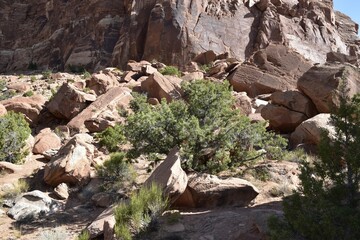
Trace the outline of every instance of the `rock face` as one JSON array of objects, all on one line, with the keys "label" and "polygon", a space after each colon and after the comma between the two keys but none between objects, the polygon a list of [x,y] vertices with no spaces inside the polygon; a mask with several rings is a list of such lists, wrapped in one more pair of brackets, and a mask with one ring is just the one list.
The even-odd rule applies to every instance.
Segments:
[{"label": "rock face", "polygon": [[21,195],[15,200],[15,204],[7,213],[9,216],[18,221],[22,221],[35,219],[48,213],[54,210],[60,206],[56,201],[52,199],[44,193],[40,191],[36,190],[35,191],[29,192]]},{"label": "rock face", "polygon": [[179,149],[175,147],[169,153],[166,159],[155,169],[147,180],[144,184],[148,185],[154,182],[160,186],[164,189],[163,191],[166,196],[168,196],[171,203],[175,201],[185,190],[188,182],[188,177],[184,171],[181,167],[181,160],[179,154]]},{"label": "rock face", "polygon": [[52,132],[50,128],[46,128],[42,130],[41,130],[39,134],[35,137],[35,143],[32,152],[36,154],[42,154],[47,151],[51,149],[57,149],[61,147],[61,139],[53,132]]},{"label": "rock face", "polygon": [[65,145],[63,146],[55,156],[51,158],[50,162],[45,166],[44,181],[48,184],[54,187],[61,183],[78,184],[85,184],[90,177],[90,170],[91,162],[93,158],[94,154],[94,147],[92,144],[91,146],[92,138],[89,134],[77,134]]},{"label": "rock face", "polygon": [[322,113],[329,113],[331,109],[339,105],[338,92],[341,82],[345,82],[350,90],[349,95],[351,96],[360,91],[360,72],[352,66],[341,64],[328,64],[326,65],[318,66],[314,66],[301,77],[298,82],[298,88],[308,96],[314,103],[318,111]]},{"label": "rock face", "polygon": [[255,52],[273,43],[288,46],[313,62],[324,63],[328,52],[338,52],[352,56],[358,55],[357,35],[358,26],[346,16],[333,10],[332,1],[326,0],[294,1],[290,0],[266,1],[235,1],[221,0],[217,1],[191,0],[180,1],[175,4],[169,0],[162,1],[94,0],[90,2],[78,1],[41,1],[30,0],[26,2],[6,0],[0,3],[0,72],[24,69],[35,66],[40,69],[76,70],[87,69],[99,69],[105,66],[125,66],[129,59],[139,60],[145,59],[150,61],[156,59],[167,64],[185,65],[196,56],[206,56],[197,60],[203,64],[210,61],[218,54],[227,53],[229,57],[234,57],[240,60],[246,60]]},{"label": "rock face", "polygon": [[197,173],[192,173],[188,175],[188,185],[186,190],[175,203],[175,206],[205,208],[212,208],[226,206],[240,206],[242,207],[247,205],[258,195],[259,191],[252,184],[245,180],[237,178],[220,179],[216,176],[212,175]]}]

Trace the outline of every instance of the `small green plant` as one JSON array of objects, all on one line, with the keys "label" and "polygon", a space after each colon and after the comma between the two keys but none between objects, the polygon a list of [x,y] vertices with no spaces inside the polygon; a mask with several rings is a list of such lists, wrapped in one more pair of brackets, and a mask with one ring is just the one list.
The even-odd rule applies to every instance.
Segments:
[{"label": "small green plant", "polygon": [[50,79],[51,77],[52,71],[51,70],[47,70],[43,72],[42,73],[42,79]]},{"label": "small green plant", "polygon": [[129,240],[133,239],[133,235],[137,235],[142,233],[151,228],[156,227],[156,223],[158,218],[163,212],[166,208],[168,204],[167,200],[163,196],[162,191],[160,187],[153,183],[148,187],[143,187],[137,192],[132,195],[130,200],[128,203],[122,202],[116,207],[115,212],[115,218],[116,222],[115,227],[115,232],[118,238],[125,240]]},{"label": "small green plant", "polygon": [[207,64],[201,65],[200,66],[200,70],[201,70],[206,73],[209,71],[212,66],[212,63]]},{"label": "small green plant", "polygon": [[160,73],[164,75],[170,75],[180,77],[181,75],[181,73],[177,67],[173,66],[168,66],[164,67],[164,68],[160,70]]},{"label": "small green plant", "polygon": [[36,76],[31,76],[30,79],[31,82],[33,83],[37,80]]},{"label": "small green plant", "polygon": [[91,73],[90,73],[86,70],[84,70],[83,74],[82,72],[82,77],[83,79],[87,79],[91,78]]},{"label": "small green plant", "polygon": [[98,166],[97,169],[98,176],[104,180],[102,186],[105,191],[112,192],[116,192],[120,189],[129,188],[135,180],[136,174],[134,170],[131,165],[127,161],[125,152],[118,152],[111,155],[109,160],[105,161],[105,162],[102,166]]},{"label": "small green plant", "polygon": [[24,74],[20,74],[18,78],[20,79],[24,78]]},{"label": "small green plant", "polygon": [[90,232],[86,230],[85,230],[83,231],[82,231],[80,235],[75,239],[77,240],[89,240],[90,238]]},{"label": "small green plant", "polygon": [[0,197],[6,199],[11,199],[15,198],[20,195],[20,194],[28,191],[29,189],[29,185],[26,180],[22,179],[19,179],[17,182],[12,184],[12,186],[5,190],[3,190],[3,192]]},{"label": "small green plant", "polygon": [[31,90],[28,91],[23,94],[24,97],[29,97],[34,95],[34,92]]},{"label": "small green plant", "polygon": [[0,161],[5,161],[13,163],[20,163],[25,155],[26,154],[22,149],[24,148],[26,139],[30,136],[31,130],[23,115],[10,111],[5,115],[0,118]]},{"label": "small green plant", "polygon": [[38,237],[38,240],[64,240],[69,238],[70,236],[69,232],[67,232],[64,228],[58,227],[57,228],[49,230],[42,231]]},{"label": "small green plant", "polygon": [[124,144],[125,140],[124,129],[122,125],[116,125],[113,127],[109,127],[100,133],[97,134],[96,137],[99,141],[100,145],[106,147],[108,151],[113,152],[119,151],[119,147],[123,142]]}]

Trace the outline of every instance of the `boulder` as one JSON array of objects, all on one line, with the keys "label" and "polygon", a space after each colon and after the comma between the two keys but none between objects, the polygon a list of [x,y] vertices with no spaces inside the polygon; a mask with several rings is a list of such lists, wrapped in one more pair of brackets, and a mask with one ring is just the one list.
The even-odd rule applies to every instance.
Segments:
[{"label": "boulder", "polygon": [[69,195],[69,189],[67,184],[66,183],[62,183],[60,184],[54,189],[54,193],[59,199],[64,200],[68,199]]},{"label": "boulder", "polygon": [[57,149],[61,147],[61,140],[58,135],[56,135],[50,128],[46,128],[42,130],[36,135],[35,139],[35,143],[33,148],[32,151],[35,154],[42,154],[47,151],[51,149]]},{"label": "boulder", "polygon": [[216,176],[207,174],[197,173],[192,173],[188,175],[188,185],[185,192],[180,196],[174,204],[176,206],[184,207],[207,208],[212,208],[230,206],[234,206],[243,207],[248,205],[259,193],[256,187],[247,181],[239,178],[233,178],[221,179]]},{"label": "boulder", "polygon": [[141,83],[141,86],[142,90],[148,93],[148,97],[153,98],[157,98],[160,102],[162,98],[164,98],[169,102],[170,102],[174,99],[180,99],[181,97],[181,92],[178,85],[179,85],[176,81],[177,78],[179,83],[182,80],[175,77],[166,77],[159,73],[160,72],[156,72],[152,74],[146,79],[146,80]]},{"label": "boulder", "polygon": [[70,120],[78,114],[89,105],[90,102],[94,102],[96,99],[95,95],[85,93],[81,91],[72,85],[68,83],[64,83],[57,92],[47,105],[47,109],[57,118]]},{"label": "boulder", "polygon": [[193,60],[193,61],[202,65],[210,64],[212,62],[216,59],[216,55],[213,50],[208,50],[210,51],[203,52],[197,55]]},{"label": "boulder", "polygon": [[232,92],[233,95],[235,99],[235,108],[240,110],[242,114],[247,115],[247,116],[252,113],[252,106],[251,99],[247,96],[246,92]]},{"label": "boulder", "polygon": [[326,114],[322,113],[324,114],[319,114],[305,121],[299,125],[291,135],[290,138],[290,145],[293,147],[304,144],[307,145],[317,145],[320,143],[321,137],[322,132],[325,130],[329,132],[330,136],[334,136],[335,132],[334,127],[330,125],[329,121],[330,119],[330,114]]},{"label": "boulder", "polygon": [[61,205],[57,202],[44,193],[38,190],[37,190],[23,194],[16,198],[14,206],[7,212],[8,216],[9,216],[17,221],[22,221],[35,219],[45,215],[46,214],[55,211],[59,209]]},{"label": "boulder", "polygon": [[166,158],[152,173],[149,177],[144,184],[145,186],[149,185],[154,182],[163,188],[163,192],[165,196],[169,197],[170,202],[172,203],[185,191],[188,181],[187,175],[181,167],[181,159],[179,153],[179,149],[175,146],[169,153]]},{"label": "boulder", "polygon": [[339,106],[339,100],[338,96],[341,83],[344,82],[349,90],[348,95],[352,96],[356,93],[360,92],[360,71],[349,65],[339,64],[328,64],[320,66],[315,66],[310,69],[299,79],[298,84],[298,89],[300,90],[311,99],[320,113],[329,113],[331,109]]},{"label": "boulder", "polygon": [[44,167],[44,181],[48,184],[52,186],[56,186],[61,183],[76,184],[85,184],[90,178],[91,163],[93,159],[94,155],[94,147],[91,143],[93,139],[90,135],[86,134],[77,134],[72,138],[63,146],[55,156],[51,158],[50,162]]},{"label": "boulder", "polygon": [[309,118],[314,116],[318,113],[315,106],[311,100],[299,91],[284,91],[282,92],[276,92],[271,95],[270,99],[272,104],[283,106],[292,111],[303,113],[305,116]]},{"label": "boulder", "polygon": [[7,115],[7,111],[4,105],[2,104],[0,104],[0,117],[5,115],[6,113]]},{"label": "boulder", "polygon": [[283,133],[286,133],[294,131],[297,126],[307,119],[307,116],[302,113],[294,111],[292,111],[285,107],[277,105],[269,104],[265,106],[264,106],[261,111],[261,115],[264,119],[269,121],[269,127],[274,130],[279,131]]},{"label": "boulder", "polygon": [[46,101],[46,99],[41,95],[34,95],[30,97],[18,97],[5,100],[1,101],[0,102],[6,109],[8,111],[13,111],[19,113],[23,113],[25,118],[29,123],[31,126],[35,126],[37,123],[39,119],[40,113],[42,110]]},{"label": "boulder", "polygon": [[90,79],[86,81],[86,86],[90,89],[94,90],[97,95],[99,95],[103,94],[108,90],[111,88],[119,85],[118,79],[120,78],[121,72],[120,70],[113,68],[107,68],[97,73],[93,74]]},{"label": "boulder", "polygon": [[104,230],[104,223],[107,222],[113,223],[115,222],[114,211],[115,206],[111,206],[105,210],[86,228],[89,231],[90,235],[90,239],[92,239],[103,234]]},{"label": "boulder", "polygon": [[[116,122],[120,122],[121,117],[119,116],[118,111],[120,109],[128,109],[130,101],[133,99],[130,89],[121,87],[114,87],[109,90],[104,94],[100,96],[92,103],[85,109],[71,120],[67,125],[72,132],[77,132],[86,131],[85,122],[87,122],[86,126],[89,126],[89,130],[94,131],[99,131],[103,130],[107,127],[112,125]],[[105,114],[107,110],[108,114]]]},{"label": "boulder", "polygon": [[7,86],[7,87],[9,90],[13,90],[19,93],[24,93],[30,90],[31,89],[31,85],[27,83],[23,83],[15,82],[13,83],[9,83]]}]

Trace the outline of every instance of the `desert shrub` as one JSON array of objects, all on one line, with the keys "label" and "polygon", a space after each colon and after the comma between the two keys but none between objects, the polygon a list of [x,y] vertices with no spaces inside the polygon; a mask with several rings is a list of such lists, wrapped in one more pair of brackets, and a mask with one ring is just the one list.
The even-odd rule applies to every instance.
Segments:
[{"label": "desert shrub", "polygon": [[181,75],[181,73],[177,67],[173,66],[167,66],[165,67],[159,71],[161,74],[166,75],[170,75],[180,77]]},{"label": "desert shrub", "polygon": [[118,205],[115,209],[115,217],[116,221],[115,228],[115,232],[118,238],[125,240],[131,240],[133,236],[141,233],[156,225],[157,220],[167,206],[167,200],[163,197],[161,188],[155,184],[152,184],[148,187],[143,187],[137,192],[132,195],[128,203],[123,202]]},{"label": "desert shrub", "polygon": [[355,95],[351,100],[347,97],[346,90],[342,89],[340,97],[340,108],[331,114],[331,123],[335,129],[335,135],[331,138],[326,131],[323,135],[319,150],[319,159],[312,163],[304,162],[302,166],[300,175],[301,187],[295,194],[284,200],[285,223],[296,233],[308,239],[342,239],[346,240],[355,239],[360,239],[360,205],[359,203],[360,163],[359,159],[360,155],[359,149],[360,145],[360,95]]},{"label": "desert shrub", "polygon": [[90,232],[86,230],[85,230],[81,232],[82,233],[78,235],[76,239],[77,240],[89,240],[90,238]]},{"label": "desert shrub", "polygon": [[24,97],[29,97],[34,95],[34,92],[31,90],[28,91],[23,94]]},{"label": "desert shrub", "polygon": [[36,81],[37,80],[36,76],[32,76],[31,75],[30,80],[32,83]]},{"label": "desert shrub", "polygon": [[109,127],[103,131],[97,134],[96,137],[99,141],[99,144],[106,147],[108,151],[113,152],[115,152],[119,150],[119,145],[120,145],[125,142],[125,140],[124,129],[122,125],[116,125],[113,127]]},{"label": "desert shrub", "polygon": [[42,79],[50,79],[52,72],[51,70],[45,70],[47,71],[43,71],[42,74]]},{"label": "desert shrub", "polygon": [[84,79],[88,79],[91,78],[91,73],[90,73],[86,70],[84,70],[82,74],[82,78]]},{"label": "desert shrub", "polygon": [[22,150],[25,145],[25,141],[29,136],[31,132],[29,125],[26,121],[22,114],[15,113],[11,111],[5,115],[0,118],[0,161],[5,161],[13,163],[19,163],[22,159],[26,153]]},{"label": "desert shrub", "polygon": [[2,193],[0,197],[6,199],[11,199],[15,198],[20,195],[20,194],[28,191],[29,189],[29,185],[27,181],[23,179],[19,179],[18,181],[12,184],[12,186],[6,189],[3,189]]},{"label": "desert shrub", "polygon": [[199,80],[183,85],[186,102],[180,100],[169,103],[162,101],[161,105],[154,106],[147,104],[144,97],[136,97],[131,106],[134,114],[128,116],[125,133],[135,152],[139,154],[159,153],[167,154],[169,150],[175,146],[179,146],[182,150],[183,162],[185,168],[201,171],[216,172],[248,163],[266,156],[270,158],[279,158],[286,143],[284,139],[272,133],[267,131],[264,123],[258,123],[252,124],[249,119],[238,111],[232,108],[234,100],[228,82],[216,83]]},{"label": "desert shrub", "polygon": [[113,192],[123,188],[128,187],[134,182],[136,174],[134,170],[130,164],[126,161],[126,154],[122,152],[118,152],[112,154],[109,160],[105,161],[105,162],[102,166],[98,166],[97,169],[98,176],[103,179],[103,183],[102,187],[103,187],[105,191]]}]

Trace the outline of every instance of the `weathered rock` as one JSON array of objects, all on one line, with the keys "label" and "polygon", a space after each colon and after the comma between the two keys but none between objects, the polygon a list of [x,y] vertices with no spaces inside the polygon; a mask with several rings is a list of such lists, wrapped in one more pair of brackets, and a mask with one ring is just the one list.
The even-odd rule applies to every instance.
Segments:
[{"label": "weathered rock", "polygon": [[66,183],[62,183],[58,185],[54,190],[54,194],[59,198],[62,200],[68,199],[69,195],[69,191],[68,187]]},{"label": "weathered rock", "polygon": [[11,83],[7,85],[7,88],[10,90],[15,90],[15,91],[20,93],[24,93],[30,90],[31,86],[31,85],[26,83],[22,83],[14,82],[16,83]]},{"label": "weathered rock", "polygon": [[64,145],[59,151],[44,168],[45,169],[44,176],[44,181],[48,184],[52,186],[56,186],[61,183],[76,184],[84,184],[89,180],[90,176],[90,167],[94,154],[94,147],[91,143],[93,139],[90,135],[86,134],[77,134]]},{"label": "weathered rock", "polygon": [[145,186],[149,185],[154,182],[163,188],[163,193],[169,197],[169,201],[172,203],[185,191],[188,181],[187,175],[181,167],[181,159],[179,155],[179,149],[175,147],[169,153],[166,159],[155,169],[147,180],[144,184]]},{"label": "weathered rock", "polygon": [[182,80],[187,81],[191,81],[195,80],[204,79],[204,73],[197,71],[193,72],[187,73],[185,75],[181,77]]},{"label": "weathered rock", "polygon": [[4,105],[2,104],[0,104],[0,117],[6,114],[7,112],[7,111]]},{"label": "weathered rock", "polygon": [[2,161],[0,161],[0,172],[13,173],[19,172],[22,168],[20,165],[13,164],[13,163]]},{"label": "weathered rock", "polygon": [[111,88],[119,85],[118,79],[120,79],[121,71],[113,68],[108,68],[92,75],[91,79],[87,80],[86,85],[88,88],[94,90],[97,95],[99,95],[103,94],[108,90]]},{"label": "weathered rock", "polygon": [[300,92],[298,91],[287,91],[283,92],[276,92],[271,95],[270,99],[272,104],[283,106],[289,109],[289,110],[297,112],[302,113],[308,117],[309,118],[314,116],[318,113],[315,106],[311,100]]},{"label": "weathered rock", "polygon": [[97,193],[92,196],[91,199],[94,203],[96,206],[103,207],[108,207],[115,201],[110,193],[99,192],[101,193]]},{"label": "weathered rock", "polygon": [[61,139],[53,132],[52,132],[50,128],[46,128],[42,130],[41,130],[38,135],[36,135],[35,139],[35,143],[33,148],[32,151],[35,154],[42,154],[47,151],[51,149],[57,149],[61,147]]},{"label": "weathered rock", "polygon": [[259,191],[252,184],[245,180],[237,178],[220,179],[216,176],[207,174],[195,173],[188,174],[188,185],[185,192],[181,195],[175,203],[173,203],[177,206],[203,208],[213,208],[227,206],[240,206],[242,207],[247,205],[258,195]]},{"label": "weathered rock", "polygon": [[296,127],[309,117],[306,116],[306,115],[300,112],[293,111],[285,107],[277,105],[269,104],[265,106],[264,106],[261,111],[261,115],[264,119],[269,121],[269,127],[274,130],[279,131],[283,133],[286,133],[294,131]]},{"label": "weathered rock", "polygon": [[109,219],[104,221],[103,229],[104,233],[104,240],[116,240],[115,231],[115,219]]},{"label": "weathered rock", "polygon": [[142,89],[148,93],[148,97],[150,97],[157,98],[160,102],[162,98],[164,98],[169,102],[170,102],[174,99],[180,99],[181,97],[181,93],[179,88],[179,84],[181,81],[181,79],[178,79],[178,83],[176,82],[176,78],[174,77],[166,77],[161,74],[157,72],[155,72],[155,73],[151,75],[144,81],[141,84]]},{"label": "weathered rock", "polygon": [[96,100],[96,96],[82,92],[73,86],[67,83],[64,83],[57,92],[49,103],[48,102],[47,108],[52,114],[58,118],[70,120],[78,114],[87,107],[89,103]]},{"label": "weathered rock", "polygon": [[251,99],[247,96],[246,92],[234,92],[232,93],[235,98],[235,108],[240,109],[241,113],[245,115],[248,115],[252,113],[252,108]]},{"label": "weathered rock", "polygon": [[105,222],[109,222],[111,223],[115,222],[114,211],[115,206],[111,206],[105,210],[86,228],[89,231],[91,239],[101,235],[104,231],[104,224]]},{"label": "weathered rock", "polygon": [[7,213],[10,217],[18,221],[22,221],[35,219],[46,214],[57,210],[61,205],[55,201],[42,192],[37,190],[34,191],[30,192],[21,195],[15,200],[15,204]]},{"label": "weathered rock", "polygon": [[13,111],[19,113],[23,113],[25,117],[25,118],[29,123],[30,125],[34,126],[38,122],[40,113],[42,110],[46,101],[46,100],[43,96],[39,95],[33,95],[35,96],[27,97],[19,97],[1,101],[0,103],[5,107],[7,111]]},{"label": "weathered rock", "polygon": [[335,133],[334,127],[329,124],[330,116],[330,114],[319,114],[314,117],[307,120],[300,124],[292,134],[291,133],[290,142],[291,146],[295,147],[302,144],[317,145],[319,144],[321,139],[321,135],[324,130],[327,130],[332,137]]},{"label": "weathered rock", "polygon": [[214,51],[210,50],[211,51],[208,51],[201,53],[194,58],[193,61],[198,63],[202,65],[208,64],[212,62],[216,59],[216,53],[215,55]]},{"label": "weathered rock", "polygon": [[356,93],[360,92],[360,71],[351,66],[347,65],[339,64],[327,64],[329,65],[315,66],[313,67],[300,78],[298,82],[298,88],[313,101],[318,111],[322,113],[329,113],[331,109],[339,106],[338,92],[342,81],[348,86],[345,87],[349,88],[349,96],[352,96]]},{"label": "weathered rock", "polygon": [[[85,131],[85,122],[87,122],[86,126],[88,126],[90,131],[99,131],[103,130],[107,127],[112,125],[116,122],[119,122],[121,118],[118,113],[118,109],[129,109],[129,104],[132,98],[131,91],[130,89],[121,87],[114,87],[109,90],[104,94],[98,97],[98,98],[79,114],[73,118],[71,120],[67,125],[72,132],[78,132]],[[108,110],[110,110],[109,115],[104,112]],[[102,112],[103,116],[101,117]]]}]

